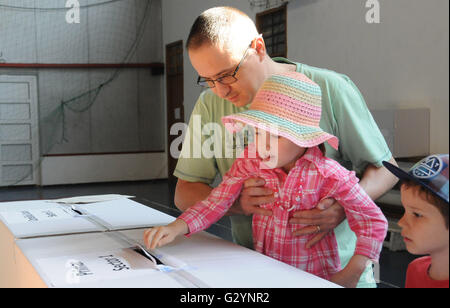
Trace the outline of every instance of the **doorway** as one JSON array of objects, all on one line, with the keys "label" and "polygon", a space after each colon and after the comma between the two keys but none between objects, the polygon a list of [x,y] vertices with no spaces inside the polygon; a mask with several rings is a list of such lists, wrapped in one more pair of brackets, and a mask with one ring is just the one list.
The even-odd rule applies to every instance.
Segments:
[{"label": "doorway", "polygon": [[169,183],[176,184],[177,178],[173,174],[177,163],[177,159],[173,157],[170,152],[170,146],[172,143],[178,136],[174,135],[170,135],[171,128],[175,123],[184,122],[184,109],[183,105],[184,97],[184,79],[183,56],[183,42],[180,40],[166,45],[166,72],[167,118],[167,150],[168,172],[168,177]]}]

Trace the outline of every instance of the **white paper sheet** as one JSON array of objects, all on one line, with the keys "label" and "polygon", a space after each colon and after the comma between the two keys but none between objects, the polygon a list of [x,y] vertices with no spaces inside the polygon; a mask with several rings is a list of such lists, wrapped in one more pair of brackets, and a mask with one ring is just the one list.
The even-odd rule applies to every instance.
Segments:
[{"label": "white paper sheet", "polygon": [[99,231],[105,231],[104,227],[82,216],[71,210],[69,206],[43,200],[37,200],[35,201],[23,201],[16,202],[0,203],[0,220],[4,222],[14,237],[15,238],[26,238],[40,236]]},{"label": "white paper sheet", "polygon": [[[165,225],[175,220],[175,218],[164,213],[146,206],[120,195],[105,195],[112,198],[119,196],[121,198],[112,200],[86,204],[77,204],[69,203],[65,204],[57,203],[56,200],[43,200],[16,202],[0,203],[0,219],[7,225],[14,237],[19,238],[26,238],[40,236],[110,230],[118,230],[157,226],[158,225]],[[92,201],[89,196],[87,198],[75,199],[69,198],[73,201]]]}]

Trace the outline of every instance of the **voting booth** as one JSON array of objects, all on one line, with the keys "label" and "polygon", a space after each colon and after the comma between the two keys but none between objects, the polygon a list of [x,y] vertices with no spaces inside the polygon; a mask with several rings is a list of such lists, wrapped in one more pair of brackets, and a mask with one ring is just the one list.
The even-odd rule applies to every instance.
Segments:
[{"label": "voting booth", "polygon": [[45,237],[57,235],[96,232],[102,232],[164,225],[171,222],[176,218],[131,200],[127,196],[115,195],[102,195],[53,200],[43,200],[0,203],[0,287],[12,287],[17,286],[15,261],[14,242],[18,239]]}]

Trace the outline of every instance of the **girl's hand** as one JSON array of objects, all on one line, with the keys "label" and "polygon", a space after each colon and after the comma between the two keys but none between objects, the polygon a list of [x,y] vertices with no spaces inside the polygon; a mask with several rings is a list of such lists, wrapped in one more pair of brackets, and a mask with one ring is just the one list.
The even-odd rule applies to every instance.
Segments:
[{"label": "girl's hand", "polygon": [[188,227],[186,223],[182,220],[177,219],[172,223],[166,226],[161,226],[148,229],[144,231],[143,237],[145,246],[149,249],[153,249],[157,247],[160,247],[167,244],[171,242],[179,235],[188,233]]}]

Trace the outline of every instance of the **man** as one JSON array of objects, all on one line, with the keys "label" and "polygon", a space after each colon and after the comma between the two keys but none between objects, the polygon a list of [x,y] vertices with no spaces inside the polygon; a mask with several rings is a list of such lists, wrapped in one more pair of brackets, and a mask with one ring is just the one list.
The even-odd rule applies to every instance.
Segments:
[{"label": "man", "polygon": [[[376,199],[394,186],[398,180],[383,167],[382,160],[395,162],[359,91],[348,77],[331,71],[312,67],[280,58],[272,59],[267,55],[264,40],[258,33],[253,22],[247,15],[236,9],[228,7],[220,7],[207,10],[200,15],[193,24],[187,43],[187,47],[191,63],[199,75],[198,84],[210,87],[201,94],[192,113],[189,128],[189,139],[185,140],[182,152],[174,174],[178,179],[174,202],[182,212],[207,197],[212,189],[209,185],[213,183],[218,174],[223,175],[228,171],[234,160],[223,155],[216,155],[212,157],[193,158],[192,149],[202,145],[209,136],[202,133],[202,129],[196,129],[195,118],[200,119],[200,128],[209,123],[219,123],[224,133],[221,117],[246,110],[260,86],[270,75],[290,71],[299,71],[321,86],[323,101],[321,123],[322,129],[338,137],[340,141],[339,152],[327,146],[327,156],[336,160],[349,169],[353,169],[362,175],[360,183],[372,199]],[[297,235],[317,233],[308,245],[314,245],[328,232],[334,229],[337,238],[342,266],[345,266],[352,255],[356,244],[356,237],[349,227],[342,207],[335,200],[327,199],[321,201],[314,210],[294,213],[290,223],[309,225],[298,230]],[[233,237],[237,244],[252,248],[251,214],[271,215],[270,211],[262,209],[259,205],[275,201],[274,192],[265,188],[263,180],[255,178],[246,182],[239,200],[230,211]],[[374,286],[373,274],[369,268],[358,286],[365,287]],[[226,152],[225,136],[222,136],[222,152]]]}]

